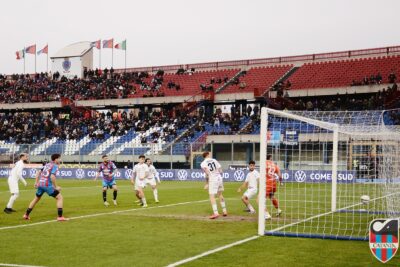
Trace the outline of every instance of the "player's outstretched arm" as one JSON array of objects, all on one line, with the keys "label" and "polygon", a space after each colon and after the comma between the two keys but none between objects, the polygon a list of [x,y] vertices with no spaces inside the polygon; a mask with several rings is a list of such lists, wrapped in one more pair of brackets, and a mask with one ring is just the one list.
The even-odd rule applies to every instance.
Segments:
[{"label": "player's outstretched arm", "polygon": [[159,184],[161,183],[161,181],[159,177],[159,173],[156,169],[155,171],[155,175],[156,179]]},{"label": "player's outstretched arm", "polygon": [[208,189],[209,183],[209,179],[210,173],[208,169],[207,168],[203,168],[203,172],[204,171],[206,175],[205,174],[206,183],[204,187],[204,189]]},{"label": "player's outstretched arm", "polygon": [[18,172],[17,176],[18,174],[18,179],[26,186],[27,186],[27,182],[26,181],[23,177],[22,175],[23,171],[23,166],[24,165],[20,164],[18,166]]},{"label": "player's outstretched arm", "polygon": [[282,175],[280,169],[277,174],[278,176],[280,185],[283,185],[283,180]]},{"label": "player's outstretched arm", "polygon": [[130,178],[131,184],[134,185],[135,183],[135,178],[136,174],[137,173],[133,172]]},{"label": "player's outstretched arm", "polygon": [[35,182],[34,187],[37,188],[39,184],[39,178],[41,174],[41,170],[37,171],[35,178]]},{"label": "player's outstretched arm", "polygon": [[53,174],[51,174],[51,180],[53,185],[55,189],[60,190],[61,188],[57,185],[56,180],[56,176]]},{"label": "player's outstretched arm", "polygon": [[94,180],[95,181],[97,181],[98,178],[100,174],[101,173],[97,172],[95,177]]},{"label": "player's outstretched arm", "polygon": [[248,182],[244,182],[238,189],[238,190],[236,191],[240,193],[244,188],[247,188],[248,184]]},{"label": "player's outstretched arm", "polygon": [[21,175],[20,178],[21,182],[25,185],[23,186],[27,186],[27,182]]}]

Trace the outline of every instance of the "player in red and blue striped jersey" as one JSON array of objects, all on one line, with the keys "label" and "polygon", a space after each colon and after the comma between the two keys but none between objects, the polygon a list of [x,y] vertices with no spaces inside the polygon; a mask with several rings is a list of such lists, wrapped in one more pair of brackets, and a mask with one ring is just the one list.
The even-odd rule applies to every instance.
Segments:
[{"label": "player in red and blue striped jersey", "polygon": [[30,221],[30,214],[34,207],[40,200],[44,193],[46,193],[50,196],[56,198],[58,216],[57,219],[59,221],[67,221],[68,219],[63,216],[63,198],[60,192],[61,188],[57,185],[56,180],[56,174],[58,170],[59,166],[61,162],[61,154],[53,154],[51,157],[51,162],[46,164],[41,171],[39,176],[37,176],[35,184],[35,188],[37,188],[36,195],[34,199],[31,202],[23,217],[23,218]]},{"label": "player in red and blue striped jersey", "polygon": [[118,189],[117,187],[114,175],[114,172],[117,168],[115,164],[111,161],[109,159],[107,155],[103,155],[102,158],[103,162],[100,165],[98,171],[94,180],[96,181],[101,172],[103,177],[102,190],[104,204],[106,207],[110,205],[107,201],[107,192],[108,188],[113,189],[113,202],[116,207],[117,204],[117,200],[116,202]]}]

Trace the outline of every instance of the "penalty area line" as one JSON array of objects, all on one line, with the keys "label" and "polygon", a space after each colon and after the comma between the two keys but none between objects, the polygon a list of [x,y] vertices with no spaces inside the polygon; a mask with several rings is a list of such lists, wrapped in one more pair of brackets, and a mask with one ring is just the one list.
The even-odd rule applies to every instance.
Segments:
[{"label": "penalty area line", "polygon": [[0,263],[0,266],[4,266],[15,267],[43,267],[45,266],[41,266],[27,265],[13,264],[1,263]]},{"label": "penalty area line", "polygon": [[253,236],[248,238],[231,243],[224,246],[219,247],[215,249],[207,251],[192,257],[181,260],[170,264],[166,266],[168,267],[173,267],[181,265],[198,259],[223,250],[242,244],[256,239],[260,237],[261,236]]},{"label": "penalty area line", "polygon": [[[79,216],[69,218],[70,220],[74,220],[87,218],[96,217],[100,216],[117,214],[129,212],[139,211],[143,211],[155,209],[172,207],[177,206],[204,202],[209,201],[208,198],[207,200],[203,200],[184,202],[170,204],[158,206],[154,206],[146,208],[137,208],[124,210],[120,210],[109,212],[90,214]],[[57,222],[57,220],[47,220],[49,221],[36,222],[38,223],[23,224],[10,226],[0,227],[0,231],[3,230],[14,229],[18,228],[29,227],[46,224],[50,223]]]}]

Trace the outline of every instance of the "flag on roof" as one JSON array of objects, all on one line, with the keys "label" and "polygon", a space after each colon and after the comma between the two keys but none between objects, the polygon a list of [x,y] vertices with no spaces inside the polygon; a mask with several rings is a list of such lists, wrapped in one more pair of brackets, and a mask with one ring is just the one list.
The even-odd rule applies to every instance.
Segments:
[{"label": "flag on roof", "polygon": [[46,54],[48,54],[48,45],[45,46],[45,47],[37,52],[37,55],[39,55],[43,53]]},{"label": "flag on roof", "polygon": [[98,49],[102,48],[101,47],[101,40],[96,40],[98,41],[91,42],[90,45],[92,47],[96,47]]},{"label": "flag on roof", "polygon": [[108,40],[103,40],[103,48],[113,48],[113,38]]},{"label": "flag on roof", "polygon": [[117,49],[126,50],[126,40],[125,40],[121,42],[116,44],[115,47]]},{"label": "flag on roof", "polygon": [[16,51],[16,59],[18,60],[23,59],[25,54],[24,49],[22,50]]},{"label": "flag on roof", "polygon": [[32,45],[25,48],[25,53],[34,54],[36,54],[36,44],[34,45]]}]

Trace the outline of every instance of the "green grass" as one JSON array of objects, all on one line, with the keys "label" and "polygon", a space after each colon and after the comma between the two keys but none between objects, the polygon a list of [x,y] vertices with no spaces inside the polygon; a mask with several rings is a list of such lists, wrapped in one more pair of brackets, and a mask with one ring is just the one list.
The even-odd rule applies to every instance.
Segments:
[{"label": "green grass", "polygon": [[[242,239],[255,235],[257,231],[256,215],[244,214],[240,196],[236,191],[239,184],[226,182],[225,186],[228,209],[231,216],[213,221],[207,219],[211,209],[207,197],[207,193],[202,189],[203,183],[197,182],[164,182],[159,187],[160,204],[155,204],[150,189],[146,191],[150,209],[142,209],[134,205],[134,196],[131,186],[125,181],[117,182],[120,189],[118,198],[119,206],[105,208],[102,204],[100,183],[91,181],[59,180],[65,200],[65,216],[74,217],[91,214],[128,210],[123,212],[73,220],[63,223],[55,222],[28,227],[0,230],[0,263],[52,266],[163,266]],[[367,242],[319,240],[311,239],[269,237],[262,237],[255,240],[208,256],[186,264],[188,266],[346,266],[374,266],[382,265],[371,255]],[[46,195],[32,213],[30,223],[20,219],[29,202],[34,196],[34,189],[29,188],[22,192],[14,207],[19,212],[9,215],[0,213],[0,227],[27,224],[56,219],[55,201]],[[295,200],[294,194],[295,188],[288,184],[279,193],[281,200],[281,205],[286,207],[285,213],[293,215],[294,211],[288,205]],[[4,206],[9,196],[5,179],[0,179],[0,203]],[[386,266],[400,266],[400,258],[398,254]],[[201,201],[196,203],[171,206],[166,205],[191,201]],[[282,225],[282,221],[275,220],[269,224],[275,226]],[[309,209],[315,213],[321,209]],[[111,198],[110,191],[107,197]]]}]

